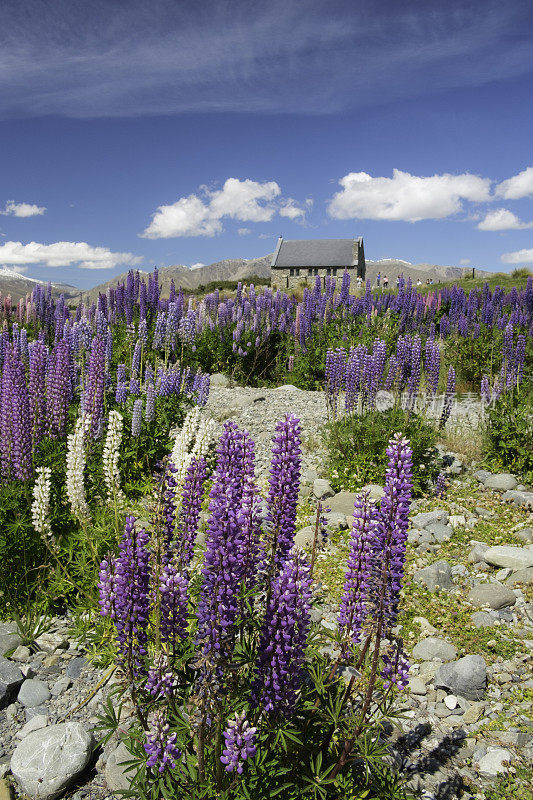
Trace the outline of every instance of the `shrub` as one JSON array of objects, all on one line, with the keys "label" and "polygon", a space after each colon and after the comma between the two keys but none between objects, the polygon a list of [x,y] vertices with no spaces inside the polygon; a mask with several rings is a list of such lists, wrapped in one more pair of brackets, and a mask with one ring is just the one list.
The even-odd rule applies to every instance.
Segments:
[{"label": "shrub", "polygon": [[325,438],[328,451],[328,472],[333,487],[338,490],[343,489],[353,491],[370,482],[382,484],[385,477],[387,462],[385,449],[390,438],[396,433],[400,433],[410,440],[410,445],[413,451],[413,480],[415,492],[420,493],[435,481],[440,469],[438,453],[435,446],[438,436],[438,429],[421,415],[403,410],[398,405],[385,411],[370,410],[358,415],[347,415],[326,426]]},{"label": "shrub", "polygon": [[526,481],[533,482],[533,382],[524,382],[517,388],[501,395],[495,403],[487,409],[483,440],[484,455],[489,466],[509,469],[522,475]]}]

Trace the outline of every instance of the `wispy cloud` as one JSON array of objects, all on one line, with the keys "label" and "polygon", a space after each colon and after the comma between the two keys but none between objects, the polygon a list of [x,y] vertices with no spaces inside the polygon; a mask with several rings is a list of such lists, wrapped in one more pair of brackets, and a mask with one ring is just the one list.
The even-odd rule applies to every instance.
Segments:
[{"label": "wispy cloud", "polygon": [[522,222],[514,213],[507,209],[500,208],[489,212],[485,217],[477,226],[478,229],[486,231],[495,231],[512,230],[532,228],[533,222],[529,223]]},{"label": "wispy cloud", "polygon": [[11,200],[6,202],[4,209],[0,209],[0,214],[6,216],[13,216],[23,218],[43,215],[46,211],[46,207],[41,207],[36,205],[23,202],[19,203]]},{"label": "wispy cloud", "polygon": [[502,182],[496,187],[495,196],[505,199],[518,199],[533,196],[533,167],[528,167],[516,175]]},{"label": "wispy cloud", "polygon": [[517,251],[506,253],[501,256],[501,261],[504,263],[512,264],[529,263],[533,263],[533,248],[529,249],[522,249]]},{"label": "wispy cloud", "polygon": [[95,247],[83,242],[58,242],[47,245],[35,242],[25,244],[13,241],[8,241],[0,245],[0,265],[9,265],[15,268],[23,266],[36,265],[47,267],[59,267],[74,266],[84,269],[110,269],[122,265],[134,266],[140,263],[142,259],[130,253],[114,252],[104,247]]},{"label": "wispy cloud", "polygon": [[60,114],[75,117],[131,116],[199,111],[289,112],[317,114],[413,96],[444,88],[479,85],[527,73],[533,65],[533,52],[525,32],[532,19],[532,6],[524,0],[474,0],[467,4],[455,0],[408,3],[337,0],[273,0],[266,4],[254,4],[244,0],[221,1],[166,0],[80,3],[69,0],[5,0],[0,6],[0,112],[3,116]]}]

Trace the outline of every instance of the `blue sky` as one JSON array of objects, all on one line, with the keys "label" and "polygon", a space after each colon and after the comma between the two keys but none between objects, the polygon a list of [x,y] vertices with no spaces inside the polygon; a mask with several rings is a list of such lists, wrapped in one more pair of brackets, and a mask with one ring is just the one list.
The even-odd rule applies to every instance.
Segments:
[{"label": "blue sky", "polygon": [[499,271],[533,263],[533,5],[528,1],[369,2],[330,0],[272,0],[269,4],[238,0],[87,2],[83,0],[4,0],[0,7],[0,265],[36,278],[89,287],[133,266],[210,263],[224,258],[253,258],[273,251],[277,238],[364,237],[367,259],[398,257],[415,263],[466,264]]}]

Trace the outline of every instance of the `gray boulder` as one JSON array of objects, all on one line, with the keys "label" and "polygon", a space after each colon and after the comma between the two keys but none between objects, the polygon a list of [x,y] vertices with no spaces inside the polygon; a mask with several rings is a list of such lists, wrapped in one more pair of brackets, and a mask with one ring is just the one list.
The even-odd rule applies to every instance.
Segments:
[{"label": "gray boulder", "polygon": [[512,587],[519,584],[525,585],[529,585],[533,584],[533,569],[531,566],[530,568],[518,570],[514,572],[507,578],[506,583],[507,586]]},{"label": "gray boulder", "polygon": [[507,503],[511,503],[517,507],[521,507],[533,510],[533,492],[512,490],[514,491],[506,491],[502,497],[503,501]]},{"label": "gray boulder", "polygon": [[5,657],[7,653],[16,649],[20,645],[22,644],[22,639],[18,633],[17,626],[15,622],[0,622],[0,657]]},{"label": "gray boulder", "polygon": [[122,741],[115,750],[109,754],[105,767],[105,780],[110,791],[114,792],[128,790],[135,772],[130,771],[126,772],[127,768],[124,763],[132,760],[132,755],[127,749]]},{"label": "gray boulder", "polygon": [[491,477],[492,473],[486,470],[480,469],[482,470],[475,471],[474,476],[479,482],[484,483],[487,479]]},{"label": "gray boulder", "polygon": [[43,681],[36,679],[26,679],[23,683],[19,691],[17,699],[22,705],[29,708],[30,707],[40,706],[49,700],[51,695],[47,685]]},{"label": "gray boulder", "polygon": [[326,526],[335,530],[345,530],[348,526],[346,518],[346,515],[339,512],[332,511],[325,514],[324,515]]},{"label": "gray boulder", "polygon": [[221,387],[225,388],[229,387],[230,383],[230,379],[222,373],[215,373],[210,376],[210,387]]},{"label": "gray boulder", "polygon": [[450,565],[445,561],[439,561],[435,563],[419,570],[415,571],[413,578],[414,582],[425,587],[431,591],[435,591],[439,588],[449,591],[454,588],[451,569]]},{"label": "gray boulder", "polygon": [[[371,500],[380,501],[384,494],[384,488],[377,484],[369,484],[362,487],[361,492],[368,492]],[[352,511],[353,513],[353,506]]]},{"label": "gray boulder", "polygon": [[435,675],[435,687],[448,690],[452,693],[470,700],[479,700],[483,698],[486,689],[487,679],[486,663],[480,655],[467,655],[459,660],[440,666]]},{"label": "gray boulder", "polygon": [[354,504],[357,493],[343,491],[336,494],[328,500],[327,504],[331,511],[341,513],[347,516],[353,515],[354,509]]},{"label": "gray boulder", "polygon": [[507,767],[505,763],[509,764],[515,757],[512,752],[505,748],[489,746],[484,754],[480,753],[474,755],[473,764],[481,774],[492,777],[496,777],[499,773],[504,773],[508,771]]},{"label": "gray boulder", "polygon": [[467,597],[467,601],[476,607],[482,608],[487,606],[495,610],[497,610],[515,605],[516,599],[516,595],[510,588],[499,583],[484,583],[473,587]]},{"label": "gray boulder", "polygon": [[0,656],[0,709],[4,708],[9,705],[24,681],[24,676],[20,669],[11,661]]},{"label": "gray boulder", "polygon": [[450,540],[453,534],[453,530],[450,525],[445,525],[441,523],[434,523],[426,526],[425,530],[432,534],[433,538],[437,542],[442,543]]},{"label": "gray boulder", "polygon": [[525,544],[533,543],[533,528],[524,528],[515,532],[515,536],[519,539]]},{"label": "gray boulder", "polygon": [[468,559],[470,563],[476,563],[480,562],[485,561],[484,554],[489,549],[489,545],[481,542],[475,542],[474,546],[468,555]]},{"label": "gray boulder", "polygon": [[298,531],[295,535],[294,540],[294,544],[299,547],[304,549],[312,547],[314,539],[315,531],[315,526],[306,526]]},{"label": "gray boulder", "polygon": [[518,484],[517,480],[512,474],[506,473],[498,473],[500,474],[492,475],[484,481],[484,486],[487,488],[499,491],[509,491],[514,489]]},{"label": "gray boulder", "polygon": [[439,659],[444,662],[454,661],[457,657],[457,649],[451,644],[442,639],[435,637],[429,637],[418,642],[413,649],[413,656],[416,660],[429,661],[435,659]]},{"label": "gray boulder", "polygon": [[61,795],[68,786],[87,766],[91,758],[93,746],[93,736],[78,722],[68,722],[55,725],[31,733],[16,747],[11,760],[11,771],[25,793],[36,800],[53,800]]},{"label": "gray boulder", "polygon": [[478,611],[471,614],[471,619],[476,628],[489,627],[493,627],[496,623],[495,618],[491,616],[491,614],[485,611]]},{"label": "gray boulder", "polygon": [[326,498],[333,497],[335,493],[334,492],[329,481],[324,479],[315,479],[313,483],[313,493],[315,497],[319,500]]},{"label": "gray boulder", "polygon": [[411,520],[411,525],[415,528],[422,529],[436,523],[446,524],[448,520],[448,513],[444,510],[434,510],[434,511],[417,514]]},{"label": "gray boulder", "polygon": [[507,567],[515,570],[533,567],[533,551],[525,548],[509,546],[495,546],[489,548],[484,554],[484,560],[488,563],[503,568]]}]

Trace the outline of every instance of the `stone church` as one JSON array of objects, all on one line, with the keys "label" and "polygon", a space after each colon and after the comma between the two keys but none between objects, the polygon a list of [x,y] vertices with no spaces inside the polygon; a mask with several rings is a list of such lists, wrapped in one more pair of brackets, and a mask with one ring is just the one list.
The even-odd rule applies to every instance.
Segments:
[{"label": "stone church", "polygon": [[321,277],[324,286],[326,277],[341,278],[346,269],[352,276],[352,287],[358,276],[364,281],[366,270],[363,241],[362,237],[352,239],[285,240],[280,236],[271,264],[271,284],[273,288],[294,289],[302,284],[314,285],[317,276]]}]

